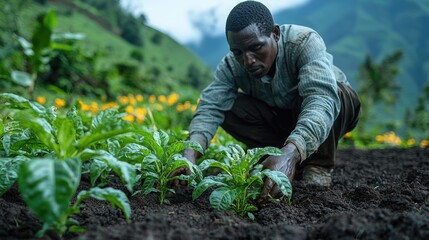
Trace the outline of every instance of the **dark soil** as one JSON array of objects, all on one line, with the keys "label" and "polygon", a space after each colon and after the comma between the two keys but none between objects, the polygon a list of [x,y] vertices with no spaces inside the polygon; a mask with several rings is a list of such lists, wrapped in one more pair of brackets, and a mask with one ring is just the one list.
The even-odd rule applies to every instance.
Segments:
[{"label": "dark soil", "polygon": [[[429,239],[429,148],[414,148],[410,149],[391,149],[364,151],[358,150],[339,150],[337,157],[337,165],[333,174],[333,186],[328,188],[305,185],[298,181],[293,181],[293,191],[292,204],[280,203],[270,203],[255,213],[255,221],[211,209],[206,195],[192,202],[190,189],[185,189],[170,198],[171,205],[160,205],[156,195],[142,196],[132,196],[128,193],[132,206],[132,223],[127,224],[120,210],[111,207],[108,203],[91,199],[84,201],[85,205],[81,213],[74,216],[87,231],[81,234],[69,233],[65,235],[64,239],[246,239],[386,239]],[[0,198],[0,239],[33,239],[36,232],[41,228],[42,224],[24,205],[16,186]],[[82,189],[89,188],[87,176],[82,176]],[[56,239],[55,233],[47,233],[42,239]],[[115,188],[124,189],[121,183],[112,181],[111,186]]]}]

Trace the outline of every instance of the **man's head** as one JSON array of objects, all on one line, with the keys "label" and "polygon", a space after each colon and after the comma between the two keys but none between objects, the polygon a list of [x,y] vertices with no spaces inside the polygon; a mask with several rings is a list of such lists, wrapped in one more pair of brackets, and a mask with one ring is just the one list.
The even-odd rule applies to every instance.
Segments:
[{"label": "man's head", "polygon": [[274,26],[274,23],[272,15],[270,11],[266,6],[259,2],[255,1],[246,1],[238,4],[232,9],[228,16],[226,23],[226,34],[229,31],[234,32],[238,32],[242,30],[250,25],[255,24],[258,28],[261,33],[267,36],[270,35]]},{"label": "man's head", "polygon": [[273,75],[275,72],[275,61],[277,53],[277,44],[280,34],[280,30],[279,26],[274,24],[271,13],[266,6],[261,3],[254,1],[246,1],[240,3],[233,8],[228,16],[226,24],[226,34],[228,43],[231,51],[238,62],[254,77],[259,78],[268,74]]}]

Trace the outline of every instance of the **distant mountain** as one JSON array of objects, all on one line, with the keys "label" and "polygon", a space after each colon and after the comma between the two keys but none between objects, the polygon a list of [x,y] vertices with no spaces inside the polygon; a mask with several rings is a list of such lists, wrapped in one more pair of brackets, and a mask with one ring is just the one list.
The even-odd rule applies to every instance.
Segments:
[{"label": "distant mountain", "polygon": [[[376,61],[380,60],[400,48],[405,55],[400,64],[401,72],[396,80],[402,89],[398,108],[401,112],[414,103],[423,86],[429,84],[429,32],[426,27],[429,22],[429,1],[413,0],[381,0],[377,1],[367,0],[323,0],[312,0],[308,3],[298,7],[284,10],[274,15],[275,22],[280,24],[285,23],[304,25],[315,29],[324,39],[329,52],[334,55],[334,63],[345,71],[351,83],[356,86],[356,78],[359,66],[368,53]],[[214,69],[218,62],[229,49],[224,36],[216,37],[206,36],[199,46],[193,44],[187,45]]]}]

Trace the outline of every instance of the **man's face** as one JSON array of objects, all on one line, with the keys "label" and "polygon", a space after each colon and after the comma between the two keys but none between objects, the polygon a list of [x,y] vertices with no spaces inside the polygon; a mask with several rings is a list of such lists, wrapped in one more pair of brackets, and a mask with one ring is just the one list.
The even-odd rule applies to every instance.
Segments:
[{"label": "man's face", "polygon": [[279,29],[277,25],[269,36],[263,35],[255,24],[252,24],[238,32],[227,31],[227,37],[230,49],[237,61],[255,78],[260,78],[269,73],[272,68],[276,58],[277,52],[277,41],[279,34]]}]

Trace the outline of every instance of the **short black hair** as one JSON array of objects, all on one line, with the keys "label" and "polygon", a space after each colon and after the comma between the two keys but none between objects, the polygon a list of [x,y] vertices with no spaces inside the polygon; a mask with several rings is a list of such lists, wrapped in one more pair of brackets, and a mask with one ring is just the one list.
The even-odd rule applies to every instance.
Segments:
[{"label": "short black hair", "polygon": [[228,31],[237,32],[255,23],[261,33],[269,37],[273,29],[274,25],[273,17],[269,9],[265,5],[261,3],[256,1],[251,0],[249,1],[245,1],[238,4],[232,9],[227,18],[226,25],[226,35]]}]

